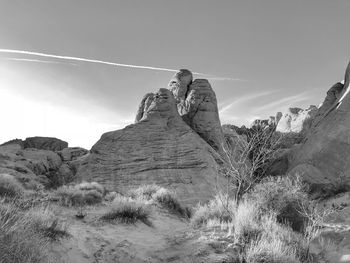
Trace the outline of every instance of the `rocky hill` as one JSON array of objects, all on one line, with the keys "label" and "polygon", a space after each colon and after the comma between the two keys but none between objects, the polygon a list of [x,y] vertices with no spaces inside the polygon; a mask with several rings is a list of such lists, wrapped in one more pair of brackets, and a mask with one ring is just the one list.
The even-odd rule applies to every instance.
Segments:
[{"label": "rocky hill", "polygon": [[203,79],[197,79],[193,81],[192,73],[187,70],[180,70],[171,80],[167,89],[162,87],[157,93],[149,93],[144,96],[137,111],[135,124],[130,125],[121,130],[114,131],[103,134],[100,140],[92,147],[90,156],[82,164],[78,172],[78,177],[82,180],[96,181],[107,186],[112,186],[117,190],[122,191],[139,185],[153,183],[175,189],[183,202],[193,204],[199,201],[209,199],[220,184],[221,178],[217,177],[218,171],[217,164],[223,141],[223,135],[219,119],[216,96],[208,81]]}]

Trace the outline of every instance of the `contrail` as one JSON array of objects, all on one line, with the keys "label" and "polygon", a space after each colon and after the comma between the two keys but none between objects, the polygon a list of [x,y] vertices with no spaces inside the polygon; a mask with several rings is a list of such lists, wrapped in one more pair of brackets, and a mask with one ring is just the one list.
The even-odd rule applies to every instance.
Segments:
[{"label": "contrail", "polygon": [[[0,53],[8,53],[17,54],[30,55],[42,57],[53,58],[67,60],[71,60],[85,62],[101,64],[120,67],[143,69],[162,71],[173,72],[178,72],[178,70],[176,69],[163,68],[159,67],[145,66],[117,63],[99,60],[91,59],[77,57],[49,54],[37,52],[26,51],[22,50],[4,49],[0,49]],[[203,73],[197,72],[193,72],[193,74],[195,74],[205,76],[211,76],[211,75]]]},{"label": "contrail", "polygon": [[54,61],[45,60],[37,59],[32,59],[16,58],[5,58],[5,60],[14,61],[15,61],[32,62],[48,64],[63,64],[68,65],[66,64],[75,66],[78,64],[70,63]]}]

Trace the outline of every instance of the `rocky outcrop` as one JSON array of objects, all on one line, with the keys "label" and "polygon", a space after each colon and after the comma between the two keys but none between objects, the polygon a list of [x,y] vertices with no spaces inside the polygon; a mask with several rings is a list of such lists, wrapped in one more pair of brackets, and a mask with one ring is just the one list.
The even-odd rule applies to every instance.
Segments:
[{"label": "rocky outcrop", "polygon": [[31,137],[26,139],[24,142],[24,148],[32,148],[44,150],[57,151],[63,150],[63,149],[68,147],[68,143],[59,139],[55,138],[45,137]]},{"label": "rocky outcrop", "polygon": [[[103,134],[100,140],[92,147],[90,155],[81,166],[77,175],[83,180],[96,181],[106,186],[124,192],[131,188],[146,184],[154,183],[175,189],[182,202],[190,204],[210,199],[223,180],[217,176],[217,164],[218,154],[202,137],[215,141],[208,134],[206,129],[197,124],[200,120],[205,121],[203,115],[214,116],[216,103],[207,82],[195,81],[189,86],[188,85],[192,80],[187,71],[183,71],[175,76],[183,81],[171,84],[169,89],[161,89],[156,93],[147,94],[143,99],[138,110],[135,124],[130,125],[121,130],[114,131]],[[180,117],[179,103],[184,103],[184,111]],[[190,126],[182,119],[187,111],[188,119]],[[203,128],[203,132],[199,135],[196,131]],[[208,99],[208,92],[212,95]],[[187,92],[182,91],[187,87]],[[210,120],[205,124],[210,125]]]},{"label": "rocky outcrop", "polygon": [[302,131],[304,127],[305,122],[308,121],[312,121],[317,113],[318,111],[317,107],[312,105],[310,107],[304,110],[300,108],[289,108],[287,112],[283,114],[281,118],[279,120],[276,129],[276,131],[284,133],[295,132],[293,133],[298,133]]},{"label": "rocky outcrop", "polygon": [[50,137],[29,137],[24,140],[18,139],[11,140],[1,145],[2,146],[13,144],[15,144],[19,145],[22,149],[31,148],[43,150],[56,151],[64,150],[63,149],[68,147],[68,143],[59,139]]},{"label": "rocky outcrop", "polygon": [[187,70],[181,70],[174,75],[168,86],[175,98],[179,114],[188,125],[197,133],[210,145],[216,150],[220,152],[222,150],[223,136],[218,111],[216,95],[207,79],[197,79],[192,82],[193,77],[191,72]]},{"label": "rocky outcrop", "polygon": [[[22,140],[13,140],[0,146],[0,173],[12,175],[28,189],[38,188],[43,185],[49,187],[67,183],[73,180],[78,167],[79,158],[88,152],[87,150],[80,148],[64,148],[61,153],[48,150],[37,149],[32,147],[24,149]],[[50,147],[58,149],[56,144],[56,147],[52,143]],[[44,146],[41,144],[34,144],[38,147]],[[55,141],[58,142],[61,140]]]},{"label": "rocky outcrop", "polygon": [[313,185],[313,190],[318,191],[334,191],[339,187],[350,187],[350,106],[349,83],[349,65],[346,72],[345,81],[346,85],[342,86],[339,82],[331,88],[327,93],[325,101],[317,113],[315,119],[312,124],[312,128],[307,135],[305,143],[293,150],[292,159],[290,167],[290,172],[296,174],[300,174]]}]

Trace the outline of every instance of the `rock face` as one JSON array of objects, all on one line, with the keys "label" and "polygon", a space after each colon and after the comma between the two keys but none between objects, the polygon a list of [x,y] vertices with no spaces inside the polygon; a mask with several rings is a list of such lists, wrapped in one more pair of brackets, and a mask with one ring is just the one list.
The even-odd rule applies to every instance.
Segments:
[{"label": "rock face", "polygon": [[[160,89],[156,94],[150,93],[144,96],[138,109],[135,124],[130,125],[121,130],[114,131],[103,134],[100,140],[92,147],[90,155],[81,166],[78,173],[82,180],[96,181],[123,192],[127,190],[141,185],[154,183],[175,189],[182,202],[191,204],[211,198],[216,188],[221,186],[222,179],[217,176],[217,164],[218,154],[214,149],[217,141],[212,134],[218,133],[220,136],[221,129],[215,129],[220,123],[218,119],[215,95],[207,81],[201,80],[192,81],[192,74],[186,70],[181,70],[169,84],[169,89]],[[212,144],[208,144],[205,139]],[[204,117],[208,116],[209,120]]]},{"label": "rock face", "polygon": [[284,133],[294,132],[297,133],[302,131],[306,120],[310,119],[312,120],[315,116],[317,114],[318,110],[316,106],[311,105],[309,108],[304,110],[300,108],[289,108],[287,112],[283,114],[281,118],[279,120],[276,129],[276,131]]},{"label": "rock face", "polygon": [[345,82],[343,86],[339,82],[328,91],[325,101],[318,111],[312,124],[312,128],[307,135],[306,142],[293,151],[290,172],[300,174],[314,186],[314,190],[334,191],[339,187],[350,187],[350,106],[349,83],[350,65],[346,69]]},{"label": "rock face", "polygon": [[175,98],[179,114],[188,125],[196,132],[210,145],[216,150],[220,152],[222,149],[223,138],[224,139],[219,117],[216,96],[208,80],[204,79],[197,79],[192,82],[193,78],[191,72],[187,70],[181,70],[174,75],[168,86]]}]

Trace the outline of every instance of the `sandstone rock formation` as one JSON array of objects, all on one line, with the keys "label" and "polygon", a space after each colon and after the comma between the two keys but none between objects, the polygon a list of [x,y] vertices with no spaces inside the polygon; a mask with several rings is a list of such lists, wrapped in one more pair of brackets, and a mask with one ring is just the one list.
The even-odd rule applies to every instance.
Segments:
[{"label": "sandstone rock formation", "polygon": [[[79,165],[76,160],[88,152],[81,148],[65,148],[60,152],[56,152],[48,150],[39,149],[31,147],[25,149],[24,145],[27,140],[24,141],[16,139],[8,142],[0,146],[0,173],[8,174],[12,175],[27,188],[38,188],[42,184],[48,187],[70,182],[72,181]],[[59,149],[63,145],[61,140],[49,138],[41,138],[39,141],[30,139],[28,145],[35,146],[41,148],[46,147],[55,149]]]},{"label": "sandstone rock formation", "polygon": [[312,105],[310,105],[310,107],[304,110],[300,108],[289,108],[287,112],[283,114],[281,118],[279,120],[276,129],[276,131],[284,133],[295,132],[297,133],[302,131],[304,126],[305,121],[309,119],[313,119],[318,111],[317,107]]},{"label": "sandstone rock formation", "polygon": [[197,79],[192,82],[193,77],[190,71],[182,69],[174,75],[168,86],[168,87],[172,92],[176,100],[178,111],[183,120],[208,143],[216,150],[220,152],[222,150],[223,136],[218,111],[216,96],[208,80],[204,79]]},{"label": "sandstone rock formation", "polygon": [[350,64],[347,68],[345,78],[345,84],[338,83],[331,88],[327,93],[325,101],[318,111],[312,124],[312,128],[308,134],[305,143],[293,150],[292,158],[290,166],[290,172],[300,174],[314,186],[314,190],[335,191],[338,187],[345,188],[350,186],[350,105],[349,84]]},{"label": "sandstone rock formation", "polygon": [[63,149],[68,147],[68,143],[59,139],[55,138],[47,137],[28,137],[30,138],[26,138],[23,142],[21,139],[15,139],[7,142],[1,145],[15,144],[19,144],[22,149],[31,148],[39,149],[43,150],[58,151],[63,150]]},{"label": "sandstone rock formation", "polygon": [[130,125],[121,130],[114,131],[103,134],[100,140],[92,147],[90,156],[82,163],[77,175],[83,180],[95,181],[123,192],[130,188],[145,184],[150,184],[154,183],[175,189],[182,201],[187,204],[191,204],[211,198],[217,188],[222,183],[222,178],[218,178],[217,167],[218,153],[214,150],[220,147],[222,132],[218,115],[215,94],[206,80],[196,80],[192,83],[192,74],[186,70],[181,70],[169,84],[169,89],[160,89],[156,94],[150,93],[145,95],[138,109],[135,124]]}]

